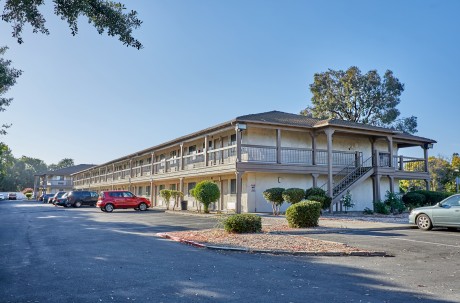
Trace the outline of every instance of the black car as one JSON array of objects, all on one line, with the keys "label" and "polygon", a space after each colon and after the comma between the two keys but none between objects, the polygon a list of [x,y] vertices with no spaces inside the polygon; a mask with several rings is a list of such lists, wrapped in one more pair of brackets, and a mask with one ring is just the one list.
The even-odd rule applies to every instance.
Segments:
[{"label": "black car", "polygon": [[58,198],[60,198],[65,194],[67,193],[64,191],[60,191],[56,193],[53,196],[48,199],[48,203],[56,204],[54,203],[56,202]]},{"label": "black car", "polygon": [[94,191],[72,191],[68,193],[67,198],[67,202],[68,206],[79,207],[83,205],[95,206],[97,202],[98,198],[98,193]]},{"label": "black car", "polygon": [[43,200],[40,200],[44,202],[42,203],[48,203],[48,200],[53,197],[54,197],[54,194],[43,194],[40,198]]}]

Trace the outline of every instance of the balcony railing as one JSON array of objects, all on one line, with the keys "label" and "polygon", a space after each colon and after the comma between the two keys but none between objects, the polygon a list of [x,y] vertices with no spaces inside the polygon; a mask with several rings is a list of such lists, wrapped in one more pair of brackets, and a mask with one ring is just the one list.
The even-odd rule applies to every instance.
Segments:
[{"label": "balcony railing", "polygon": [[255,162],[276,163],[277,161],[277,151],[276,147],[261,146],[251,145],[245,145],[241,147],[241,160],[245,162]]},{"label": "balcony railing", "polygon": [[47,180],[47,186],[72,186],[72,181],[70,180]]},{"label": "balcony railing", "polygon": [[[130,178],[138,178],[151,175],[162,174],[184,170],[189,170],[206,167],[228,164],[236,162],[237,152],[236,145],[206,151],[208,163],[205,163],[205,152],[202,152],[185,155],[181,158],[177,157],[166,159],[153,163],[113,172],[108,172],[107,175],[86,176],[79,180],[74,180],[74,185],[79,186],[101,183],[111,183],[118,180],[126,180]],[[327,150],[314,150],[307,148],[281,147],[280,152],[280,158],[278,158],[278,149],[274,146],[253,145],[241,144],[241,161],[254,163],[269,164],[280,162],[281,164],[302,165],[328,165],[328,154]],[[382,167],[393,168],[398,171],[415,172],[425,172],[425,160],[421,158],[415,158],[400,156],[395,156],[391,159],[389,152],[378,152],[377,155],[372,157],[372,165]],[[345,151],[333,150],[332,155],[333,167],[356,167],[360,166],[363,158],[363,153],[354,151]]]}]

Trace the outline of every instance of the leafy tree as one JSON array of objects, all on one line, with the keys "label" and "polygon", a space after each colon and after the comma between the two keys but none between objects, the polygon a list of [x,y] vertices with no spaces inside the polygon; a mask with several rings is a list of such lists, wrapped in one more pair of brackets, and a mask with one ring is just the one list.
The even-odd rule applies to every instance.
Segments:
[{"label": "leafy tree", "polygon": [[15,189],[13,180],[10,175],[11,167],[15,164],[15,160],[8,146],[0,141],[0,191],[9,191]]},{"label": "leafy tree", "polygon": [[[3,56],[8,48],[6,47],[0,47],[0,112],[4,112],[9,105],[10,105],[13,99],[4,97],[4,94],[16,83],[16,79],[21,75],[22,71],[15,69],[11,67],[11,60],[4,60]],[[2,124],[0,128],[0,135],[6,135],[6,129],[10,127],[10,124]]]},{"label": "leafy tree", "polygon": [[269,188],[262,193],[265,200],[266,200],[272,204],[273,215],[277,215],[276,216],[280,214],[280,208],[281,206],[284,202],[283,193],[285,189],[283,188]]},{"label": "leafy tree", "polygon": [[171,195],[171,190],[167,189],[164,189],[160,190],[160,195],[164,200],[164,201],[166,204],[166,209],[169,210],[169,207]]},{"label": "leafy tree", "polygon": [[220,196],[220,191],[217,185],[213,182],[208,180],[204,180],[204,181],[199,182],[194,189],[193,194],[196,199],[203,204],[204,208],[204,213],[209,213],[209,205],[213,202],[217,201],[217,200]]},{"label": "leafy tree", "polygon": [[[100,35],[105,32],[110,36],[116,36],[124,45],[133,47],[140,49],[144,46],[132,36],[132,31],[138,28],[143,22],[137,18],[137,12],[132,10],[127,13],[125,7],[122,3],[118,2],[103,0],[54,0],[54,13],[63,20],[67,21],[69,27],[72,35],[78,34],[78,19],[83,16],[88,18],[88,22],[94,26]],[[48,35],[49,31],[45,25],[46,21],[40,10],[45,3],[45,0],[6,0],[4,4],[3,11],[1,15],[1,19],[12,26],[12,36],[17,39],[19,44],[23,43],[22,33],[25,25],[30,25],[34,33],[43,33]],[[11,61],[2,58],[8,47],[0,47],[0,112],[10,105],[12,98],[6,98],[2,96],[16,83],[16,79],[21,75],[22,71],[15,69],[11,67]],[[6,134],[6,129],[12,125],[4,123],[0,128],[0,134]]]},{"label": "leafy tree", "polygon": [[428,159],[431,181],[431,190],[436,191],[440,191],[444,190],[447,183],[453,179],[453,171],[450,164],[448,160],[442,157],[436,157],[432,156]]},{"label": "leafy tree", "polygon": [[48,166],[48,169],[53,171],[56,170],[60,169],[74,166],[74,160],[70,158],[65,158],[61,160],[56,164],[52,164]]},{"label": "leafy tree", "polygon": [[[134,47],[138,49],[142,48],[142,44],[132,36],[133,29],[137,29],[143,22],[137,18],[137,12],[132,10],[128,13],[123,3],[104,0],[81,0],[77,1],[59,0],[53,0],[54,13],[68,23],[72,35],[78,34],[78,19],[83,16],[88,18],[88,22],[94,26],[100,35],[106,31],[109,36],[116,36],[124,45]],[[40,10],[45,4],[45,0],[6,0],[1,18],[4,21],[10,24],[12,28],[12,36],[17,39],[18,43],[23,43],[22,32],[25,25],[29,23],[34,33],[50,34],[45,25],[46,21]]]},{"label": "leafy tree", "polygon": [[170,190],[171,194],[171,196],[173,199],[174,200],[173,211],[175,210],[175,207],[178,207],[179,201],[179,199],[183,197],[185,195],[181,192],[176,190]]},{"label": "leafy tree", "polygon": [[392,71],[387,70],[382,79],[376,70],[372,70],[363,75],[358,67],[351,66],[347,71],[329,69],[327,72],[314,74],[314,83],[310,85],[310,89],[313,95],[312,100],[312,106],[308,107],[301,112],[301,114],[323,119],[339,119],[379,126],[394,128],[409,133],[415,133],[417,125],[417,118],[413,116],[406,118],[399,118],[400,112],[396,107],[400,102],[400,96],[404,89],[404,85],[394,76]]}]

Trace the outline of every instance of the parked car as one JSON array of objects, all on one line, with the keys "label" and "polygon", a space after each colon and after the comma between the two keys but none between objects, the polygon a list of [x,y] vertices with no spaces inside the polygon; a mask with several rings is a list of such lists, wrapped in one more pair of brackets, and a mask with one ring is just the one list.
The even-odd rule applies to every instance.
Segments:
[{"label": "parked car", "polygon": [[95,206],[98,200],[98,193],[94,191],[70,191],[67,196],[68,204],[69,204],[74,207],[79,207],[82,205],[86,205]]},{"label": "parked car", "polygon": [[42,198],[43,203],[52,203],[48,201],[50,200],[49,199],[53,197],[54,197],[55,194],[43,194],[41,198]]},{"label": "parked car", "polygon": [[67,198],[68,194],[66,191],[62,196],[55,198],[54,197],[53,203],[55,206],[59,206],[70,207],[70,203],[69,205]]},{"label": "parked car", "polygon": [[111,212],[115,209],[125,209],[132,208],[136,210],[146,211],[151,205],[150,201],[143,197],[138,197],[128,191],[124,191],[105,191],[100,193],[98,198],[97,205],[101,210],[107,212]]},{"label": "parked car", "polygon": [[66,192],[64,191],[60,191],[56,193],[55,192],[54,196],[48,199],[48,203],[50,203],[54,204],[57,199],[63,196]]},{"label": "parked car", "polygon": [[17,194],[15,193],[9,193],[8,196],[8,200],[17,200]]},{"label": "parked car", "polygon": [[0,193],[0,200],[5,200],[5,198],[4,194]]},{"label": "parked car", "polygon": [[460,228],[460,194],[455,194],[445,199],[433,206],[422,207],[413,209],[409,216],[409,223],[417,225],[419,229],[424,230],[430,230],[434,227]]}]

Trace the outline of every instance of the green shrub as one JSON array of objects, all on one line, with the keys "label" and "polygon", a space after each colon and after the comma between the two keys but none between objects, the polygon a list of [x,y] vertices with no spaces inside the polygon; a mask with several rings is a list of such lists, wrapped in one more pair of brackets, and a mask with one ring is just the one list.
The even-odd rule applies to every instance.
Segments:
[{"label": "green shrub", "polygon": [[260,232],[262,229],[262,224],[261,217],[253,214],[237,214],[230,216],[223,221],[224,228],[227,232],[236,233],[251,233]]},{"label": "green shrub", "polygon": [[305,195],[305,190],[298,188],[287,188],[282,194],[283,200],[289,203],[294,204],[299,202],[304,199]]},{"label": "green shrub", "polygon": [[452,193],[444,192],[431,191],[423,190],[415,190],[417,191],[413,191],[413,193],[418,193],[424,195],[426,200],[425,201],[425,205],[434,205],[439,202],[452,195]]},{"label": "green shrub", "polygon": [[279,215],[280,210],[280,206],[282,205],[284,201],[283,196],[284,188],[269,188],[263,192],[263,196],[268,202],[272,203],[273,214],[275,215]]},{"label": "green shrub", "polygon": [[363,214],[367,215],[371,215],[374,214],[374,211],[367,207],[363,210]]},{"label": "green shrub", "polygon": [[352,196],[349,190],[347,190],[346,194],[342,196],[341,200],[340,200],[342,204],[345,208],[345,212],[349,211],[348,210],[348,209],[353,208],[355,204],[353,203]]},{"label": "green shrub", "polygon": [[403,212],[406,208],[404,204],[401,199],[400,195],[396,193],[393,193],[389,191],[387,191],[385,196],[385,200],[384,203],[389,207],[389,211],[394,214],[399,214]]},{"label": "green shrub", "polygon": [[410,209],[411,209],[425,205],[426,197],[422,194],[415,192],[409,192],[402,196],[402,200],[406,207]]},{"label": "green shrub", "polygon": [[25,193],[26,198],[29,200],[30,200],[33,194],[30,192],[26,192],[28,193]]},{"label": "green shrub", "polygon": [[167,210],[169,210],[169,207],[171,195],[171,190],[167,189],[163,189],[161,190],[160,191],[160,195],[164,200],[165,201]]},{"label": "green shrub", "polygon": [[213,202],[217,201],[217,200],[220,196],[220,191],[218,186],[214,182],[207,180],[198,183],[194,189],[194,196],[197,200],[203,204],[205,213],[209,213],[209,205]]},{"label": "green shrub", "polygon": [[321,208],[321,202],[305,200],[298,203],[292,205],[288,208],[286,212],[286,216],[288,223],[290,227],[298,228],[311,227],[318,226]]},{"label": "green shrub", "polygon": [[[332,198],[328,196],[327,196],[326,192],[322,189],[320,188],[314,187],[306,190],[305,198],[306,200],[310,200],[317,201],[322,203],[322,209],[327,209],[331,206]],[[319,197],[323,197],[325,199],[317,198]]]},{"label": "green shrub", "polygon": [[327,193],[322,189],[317,187],[314,187],[307,189],[305,193],[305,197],[307,200],[309,196],[327,196]]},{"label": "green shrub", "polygon": [[320,202],[322,206],[321,207],[323,210],[329,208],[331,203],[331,199],[329,197],[325,196],[321,196],[311,195],[313,196],[309,196],[307,200]]},{"label": "green shrub", "polygon": [[380,201],[378,201],[373,203],[374,208],[374,212],[376,213],[388,215],[390,212],[390,210],[388,206],[384,203]]}]

